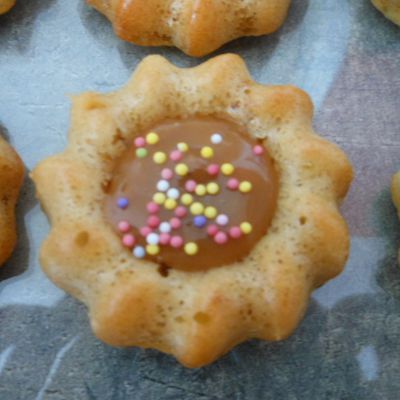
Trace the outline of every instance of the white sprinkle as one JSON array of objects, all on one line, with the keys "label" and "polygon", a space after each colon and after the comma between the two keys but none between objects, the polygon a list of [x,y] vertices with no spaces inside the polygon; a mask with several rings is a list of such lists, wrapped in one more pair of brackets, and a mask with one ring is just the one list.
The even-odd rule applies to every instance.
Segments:
[{"label": "white sprinkle", "polygon": [[136,246],[133,251],[134,256],[138,258],[142,258],[144,257],[146,253],[144,248],[141,246]]},{"label": "white sprinkle", "polygon": [[179,198],[180,194],[179,190],[175,188],[170,188],[167,193],[167,197],[172,198],[170,199],[175,199],[175,200]]},{"label": "white sprinkle", "polygon": [[224,226],[228,224],[229,220],[228,216],[224,214],[219,214],[216,219],[216,223],[221,226]]},{"label": "white sprinkle", "polygon": [[163,192],[167,191],[169,189],[170,185],[168,181],[166,180],[159,180],[157,184],[157,190]]},{"label": "white sprinkle", "polygon": [[220,144],[223,140],[223,138],[221,134],[217,133],[216,133],[211,136],[211,142],[214,144]]},{"label": "white sprinkle", "polygon": [[159,242],[159,235],[155,233],[150,233],[146,238],[147,243],[150,245],[157,245]]},{"label": "white sprinkle", "polygon": [[171,225],[167,222],[162,222],[159,226],[159,231],[162,233],[170,233],[171,231]]}]

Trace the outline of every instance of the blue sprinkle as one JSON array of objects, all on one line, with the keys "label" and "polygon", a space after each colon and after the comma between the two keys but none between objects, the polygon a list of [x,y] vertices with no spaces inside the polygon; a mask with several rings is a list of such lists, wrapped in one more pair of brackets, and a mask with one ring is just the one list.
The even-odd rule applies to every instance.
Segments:
[{"label": "blue sprinkle", "polygon": [[205,216],[199,215],[201,216],[195,216],[194,219],[194,225],[199,228],[201,228],[205,226],[207,222],[207,220]]},{"label": "blue sprinkle", "polygon": [[129,200],[127,198],[121,197],[122,198],[118,198],[117,202],[117,206],[122,209],[123,209],[127,208],[129,204]]}]

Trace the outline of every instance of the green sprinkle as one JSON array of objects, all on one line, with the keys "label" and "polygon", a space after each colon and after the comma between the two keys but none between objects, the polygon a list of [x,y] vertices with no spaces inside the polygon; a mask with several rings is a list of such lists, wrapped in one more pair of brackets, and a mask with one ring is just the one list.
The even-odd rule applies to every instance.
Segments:
[{"label": "green sprinkle", "polygon": [[136,151],[136,156],[139,158],[144,158],[148,155],[148,151],[144,148],[138,148]]}]

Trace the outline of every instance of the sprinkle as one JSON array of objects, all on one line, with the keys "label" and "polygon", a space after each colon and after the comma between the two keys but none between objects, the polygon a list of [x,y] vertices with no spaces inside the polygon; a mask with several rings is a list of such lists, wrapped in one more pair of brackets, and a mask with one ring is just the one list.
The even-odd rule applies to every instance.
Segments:
[{"label": "sprinkle", "polygon": [[168,245],[170,243],[171,237],[169,234],[170,233],[161,233],[159,237],[159,243],[162,245]]},{"label": "sprinkle", "polygon": [[145,227],[141,227],[139,231],[140,231],[140,233],[143,237],[147,237],[153,230],[149,227],[147,226],[143,226]]},{"label": "sprinkle", "polygon": [[135,237],[131,234],[125,234],[122,238],[122,242],[125,247],[133,247],[136,241]]},{"label": "sprinkle", "polygon": [[145,146],[146,142],[144,138],[142,137],[137,137],[136,139],[135,137],[134,143],[136,147],[141,148]]},{"label": "sprinkle", "polygon": [[213,149],[211,147],[207,146],[206,146],[201,149],[200,153],[202,157],[208,159],[213,157],[214,153]]},{"label": "sprinkle", "polygon": [[154,202],[149,202],[146,207],[148,212],[151,214],[155,214],[159,212],[160,208],[158,204]]},{"label": "sprinkle", "polygon": [[255,145],[253,148],[253,153],[256,155],[262,155],[264,152],[264,148],[260,145]]},{"label": "sprinkle", "polygon": [[252,231],[252,226],[251,224],[247,222],[244,222],[240,224],[240,228],[243,233],[246,234],[250,234]]},{"label": "sprinkle", "polygon": [[170,185],[168,181],[166,180],[159,180],[157,184],[157,190],[163,192],[167,191],[169,189]]},{"label": "sprinkle", "polygon": [[219,231],[214,237],[215,244],[216,243],[222,245],[222,244],[226,244],[228,242],[228,238],[227,233]]},{"label": "sprinkle", "polygon": [[228,180],[227,185],[228,189],[233,190],[237,190],[239,188],[239,184],[240,184],[239,180],[235,178],[232,178]]},{"label": "sprinkle", "polygon": [[187,193],[186,193],[181,196],[181,200],[182,204],[186,205],[186,206],[190,205],[193,201],[193,199],[192,195],[191,195]]},{"label": "sprinkle", "polygon": [[220,189],[220,188],[218,184],[214,182],[211,182],[207,184],[207,192],[212,195],[214,195],[218,193]]},{"label": "sprinkle", "polygon": [[218,164],[211,164],[207,167],[207,171],[209,175],[214,176],[218,175],[220,169]]},{"label": "sprinkle", "polygon": [[162,222],[159,226],[159,228],[160,232],[165,233],[170,233],[171,229],[171,225],[167,222]]},{"label": "sprinkle", "polygon": [[156,204],[161,205],[165,202],[166,198],[166,195],[164,193],[158,192],[153,195],[153,200]]},{"label": "sprinkle", "polygon": [[217,215],[217,209],[215,207],[209,206],[205,208],[204,213],[205,216],[210,219],[214,219]]},{"label": "sprinkle", "polygon": [[196,195],[200,196],[204,196],[207,192],[206,186],[202,184],[198,184],[196,187],[195,191]]},{"label": "sprinkle", "polygon": [[177,150],[173,150],[170,154],[170,159],[175,162],[178,161],[180,161],[183,157],[183,155],[181,151]]},{"label": "sprinkle", "polygon": [[168,180],[172,179],[172,178],[174,174],[172,170],[168,168],[164,168],[161,172],[161,174],[162,178]]},{"label": "sprinkle", "polygon": [[148,155],[148,151],[144,148],[138,148],[136,151],[136,156],[139,158],[144,158]]},{"label": "sprinkle", "polygon": [[120,221],[118,224],[118,228],[120,232],[125,233],[129,231],[131,227],[131,225],[126,221]]},{"label": "sprinkle", "polygon": [[126,209],[127,208],[129,204],[129,200],[127,198],[121,197],[119,199],[118,197],[117,204],[118,208],[122,209]]},{"label": "sprinkle", "polygon": [[164,207],[168,210],[174,210],[177,206],[177,201],[175,199],[169,198],[165,200]]},{"label": "sprinkle", "polygon": [[220,133],[216,133],[211,136],[211,142],[214,144],[220,144],[222,141],[223,140],[222,135],[218,134]]},{"label": "sprinkle", "polygon": [[186,207],[182,206],[178,206],[175,210],[175,215],[180,218],[183,218],[187,215],[187,211]]},{"label": "sprinkle", "polygon": [[221,166],[221,170],[224,175],[231,175],[234,171],[235,169],[233,165],[229,163],[225,163]]},{"label": "sprinkle", "polygon": [[187,152],[189,149],[188,145],[186,143],[182,142],[180,143],[178,143],[177,146],[178,150],[182,152]]},{"label": "sprinkle", "polygon": [[148,217],[147,221],[147,225],[151,228],[156,228],[158,227],[160,223],[160,219],[159,217],[155,215],[152,215]]},{"label": "sprinkle", "polygon": [[180,248],[183,244],[184,242],[182,237],[180,236],[173,236],[170,241],[170,245],[174,248]]},{"label": "sprinkle", "polygon": [[216,223],[221,226],[224,226],[228,224],[229,220],[228,216],[224,214],[219,214],[216,219]]},{"label": "sprinkle", "polygon": [[146,250],[149,255],[157,255],[159,253],[160,249],[158,245],[152,245],[150,244],[146,246]]},{"label": "sprinkle", "polygon": [[229,234],[232,238],[237,239],[241,237],[242,233],[240,227],[234,226],[229,229]]},{"label": "sprinkle", "polygon": [[167,157],[165,153],[163,152],[156,152],[153,156],[153,161],[157,164],[162,164],[166,162],[167,161]]},{"label": "sprinkle", "polygon": [[142,257],[143,259],[146,253],[144,247],[140,246],[136,246],[133,251],[133,255],[137,258],[141,259]]},{"label": "sprinkle", "polygon": [[218,232],[219,230],[217,226],[218,225],[212,224],[207,227],[207,231],[208,235],[213,236],[215,236]]},{"label": "sprinkle", "polygon": [[180,193],[178,189],[174,188],[170,188],[167,193],[168,198],[175,199],[175,200],[179,198],[180,197]]},{"label": "sprinkle", "polygon": [[151,145],[153,145],[159,142],[159,138],[158,134],[154,132],[151,132],[146,135],[146,142]]},{"label": "sprinkle", "polygon": [[187,175],[189,171],[189,169],[187,165],[183,163],[179,163],[181,164],[177,164],[175,168],[175,171],[178,175],[183,176]]},{"label": "sprinkle", "polygon": [[198,250],[198,248],[197,244],[193,242],[188,242],[190,243],[185,244],[184,250],[187,255],[193,255],[197,254]]},{"label": "sprinkle", "polygon": [[248,181],[244,181],[240,183],[239,188],[240,192],[245,193],[247,193],[251,191],[252,189],[252,184]]},{"label": "sprinkle", "polygon": [[155,233],[150,233],[146,238],[147,243],[150,245],[157,245],[159,242],[159,235]]},{"label": "sprinkle", "polygon": [[172,219],[171,217],[170,224],[173,229],[178,229],[180,228],[182,224],[180,219],[175,217],[173,217]]},{"label": "sprinkle", "polygon": [[196,188],[197,185],[195,181],[193,180],[189,180],[185,182],[185,189],[189,192],[194,192]]},{"label": "sprinkle", "polygon": [[198,215],[202,214],[204,210],[204,206],[199,202],[194,202],[190,207],[190,212],[194,215]]},{"label": "sprinkle", "polygon": [[199,228],[201,228],[205,226],[207,222],[207,218],[202,215],[199,215],[194,217],[194,225]]}]

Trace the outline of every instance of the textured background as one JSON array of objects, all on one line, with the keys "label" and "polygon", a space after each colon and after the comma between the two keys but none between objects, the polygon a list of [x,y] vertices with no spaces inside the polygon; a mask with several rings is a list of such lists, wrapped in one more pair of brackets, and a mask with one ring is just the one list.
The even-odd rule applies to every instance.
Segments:
[{"label": "textured background", "polygon": [[[344,274],[314,293],[306,318],[292,337],[282,343],[247,342],[210,366],[199,370],[186,370],[170,357],[151,350],[110,348],[96,340],[89,330],[85,308],[52,285],[40,271],[37,259],[39,246],[48,231],[48,224],[35,199],[31,181],[26,180],[18,210],[20,240],[14,256],[0,272],[0,400],[61,399],[83,400],[162,399],[309,399],[398,399],[400,390],[400,270],[396,264],[396,253],[400,240],[400,228],[390,198],[389,187],[391,175],[400,168],[400,29],[386,20],[365,0],[294,0],[288,20],[278,34],[256,39],[241,39],[226,46],[218,52],[237,52],[246,59],[255,78],[264,83],[294,83],[310,92],[316,106],[315,129],[347,151],[357,171],[353,187],[342,209],[349,223],[353,239],[351,256]],[[140,60],[148,54],[159,53],[182,66],[194,65],[202,61],[189,58],[174,49],[140,48],[116,39],[107,20],[78,0],[18,0],[18,6],[0,20],[0,128],[22,155],[28,171],[45,157],[64,148],[69,118],[69,94],[89,90],[110,91],[122,85]]]}]

